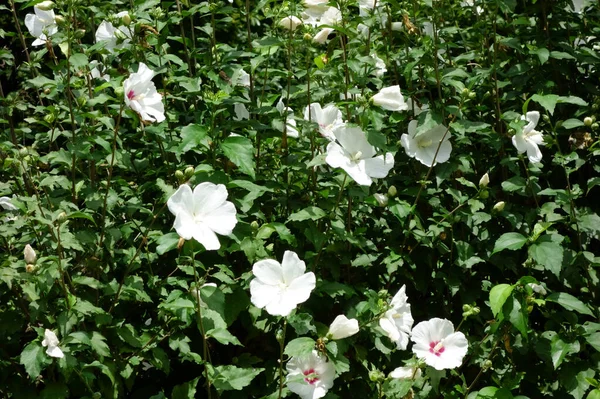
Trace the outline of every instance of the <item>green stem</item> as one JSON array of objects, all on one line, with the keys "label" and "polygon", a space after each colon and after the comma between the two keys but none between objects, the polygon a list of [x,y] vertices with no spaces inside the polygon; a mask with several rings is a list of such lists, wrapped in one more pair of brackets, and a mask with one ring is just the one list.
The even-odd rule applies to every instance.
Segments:
[{"label": "green stem", "polygon": [[280,348],[279,371],[279,390],[278,399],[282,399],[282,394],[284,383],[283,366],[284,358],[283,360],[284,355],[285,341],[287,323],[287,319],[284,319],[284,321],[280,343]]},{"label": "green stem", "polygon": [[203,325],[201,307],[201,300],[200,296],[201,294],[201,290],[199,282],[199,278],[195,264],[195,257],[196,253],[193,246],[193,240],[192,243],[192,267],[194,271],[195,284],[197,295],[195,295],[196,299],[196,306],[198,321],[198,326],[200,330],[202,336],[203,342],[203,360],[205,363],[205,369],[204,367],[205,374],[207,394],[209,399],[211,398],[211,384],[208,373],[208,364],[210,364],[210,356],[208,348],[206,333]]}]

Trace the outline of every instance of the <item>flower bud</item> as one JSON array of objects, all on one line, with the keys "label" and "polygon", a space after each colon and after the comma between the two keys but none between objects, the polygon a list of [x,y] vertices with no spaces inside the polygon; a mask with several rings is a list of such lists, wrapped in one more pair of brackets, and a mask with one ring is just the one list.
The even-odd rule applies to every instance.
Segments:
[{"label": "flower bud", "polygon": [[584,125],[588,127],[590,127],[593,123],[594,122],[591,117],[585,117],[584,120]]},{"label": "flower bud", "polygon": [[597,129],[598,131],[599,125],[598,123],[597,123],[593,123],[591,126],[592,130],[596,131]]},{"label": "flower bud", "polygon": [[195,172],[195,168],[191,166],[189,167],[187,167],[184,172],[185,179],[188,180],[193,176]]},{"label": "flower bud", "polygon": [[81,96],[77,98],[77,102],[80,107],[81,107],[85,106],[87,102],[87,98],[83,96]]},{"label": "flower bud", "polygon": [[511,128],[508,131],[509,136],[514,136],[516,133],[515,129]]},{"label": "flower bud", "polygon": [[479,196],[482,199],[487,199],[489,197],[489,193],[488,190],[484,189],[480,191]]},{"label": "flower bud", "polygon": [[302,23],[302,22],[298,17],[294,16],[287,16],[289,17],[282,18],[278,23],[279,26],[288,30],[295,31]]},{"label": "flower bud", "polygon": [[122,86],[115,88],[115,94],[117,97],[118,98],[122,99],[124,95],[124,90]]},{"label": "flower bud", "polygon": [[468,88],[464,88],[461,93],[464,97],[465,97],[469,96],[470,92],[470,91]]},{"label": "flower bud", "polygon": [[24,259],[27,264],[35,264],[37,259],[37,257],[36,253],[33,249],[29,244],[27,244],[24,249]]},{"label": "flower bud", "polygon": [[471,91],[469,94],[468,98],[472,100],[474,99],[478,96],[477,95],[476,93]]},{"label": "flower bud", "polygon": [[382,372],[378,370],[371,370],[373,371],[369,371],[369,378],[372,382],[383,381],[385,378],[385,374]]},{"label": "flower bud", "polygon": [[398,31],[402,30],[403,24],[402,22],[392,22],[391,25],[391,30],[394,31]]},{"label": "flower bud", "polygon": [[488,186],[489,182],[490,182],[488,173],[485,173],[481,178],[479,182],[479,186],[480,188],[484,188]]},{"label": "flower bud", "polygon": [[180,237],[177,245],[178,251],[180,251],[185,243],[185,239],[181,237]]},{"label": "flower bud", "polygon": [[259,223],[255,220],[256,221],[252,221],[250,225],[253,231],[257,231],[259,228]]},{"label": "flower bud", "polygon": [[492,367],[492,361],[488,359],[483,362],[482,367],[485,371],[486,370]]},{"label": "flower bud", "polygon": [[44,121],[48,123],[48,124],[52,124],[54,122],[55,118],[54,114],[50,113],[44,116]]},{"label": "flower bud", "polygon": [[392,198],[396,196],[397,194],[397,190],[395,186],[393,185],[388,188],[388,197],[392,197]]},{"label": "flower bud", "polygon": [[503,201],[499,201],[494,205],[493,210],[497,212],[501,212],[503,211],[505,206],[505,202]]},{"label": "flower bud", "polygon": [[131,22],[131,18],[128,13],[121,15],[121,20],[122,24],[128,26]]},{"label": "flower bud", "polygon": [[463,312],[469,312],[471,309],[472,308],[471,305],[467,304],[464,304],[462,307]]},{"label": "flower bud", "polygon": [[344,315],[338,315],[335,319],[330,325],[328,335],[327,333],[327,338],[335,340],[340,339],[346,338],[355,334],[359,332],[359,325],[357,319],[349,319]]},{"label": "flower bud", "polygon": [[551,122],[550,121],[550,117],[546,114],[545,113],[542,117],[542,120],[547,123]]},{"label": "flower bud", "polygon": [[380,207],[384,207],[388,205],[388,199],[387,195],[378,193],[376,193],[375,192],[374,197]]},{"label": "flower bud", "polygon": [[56,15],[54,20],[57,25],[60,26],[64,26],[66,22],[65,18],[64,17],[60,15]]},{"label": "flower bud", "polygon": [[312,39],[313,39],[311,34],[309,33],[305,33],[303,36],[303,40],[308,41],[312,41]]},{"label": "flower bud", "polygon": [[28,273],[32,273],[36,270],[36,266],[32,264],[27,264],[26,267],[26,272]]},{"label": "flower bud", "polygon": [[49,11],[53,9],[55,7],[55,3],[53,1],[47,0],[45,1],[43,1],[35,5],[38,9],[45,11]]},{"label": "flower bud", "polygon": [[80,39],[84,37],[86,32],[85,29],[77,29],[74,34],[74,36],[76,39]]},{"label": "flower bud", "polygon": [[185,177],[184,172],[180,171],[182,170],[179,170],[175,171],[175,176],[178,181],[181,182],[183,181]]},{"label": "flower bud", "polygon": [[598,111],[600,109],[600,105],[596,103],[592,104],[592,110],[594,111]]}]

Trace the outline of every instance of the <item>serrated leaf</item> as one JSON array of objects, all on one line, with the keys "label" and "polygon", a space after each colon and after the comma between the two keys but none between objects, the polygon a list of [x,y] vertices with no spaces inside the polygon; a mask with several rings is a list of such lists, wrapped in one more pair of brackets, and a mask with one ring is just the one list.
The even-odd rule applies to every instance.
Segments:
[{"label": "serrated leaf", "polygon": [[555,302],[559,304],[569,311],[573,311],[574,310],[582,314],[593,316],[592,311],[581,301],[575,297],[567,293],[557,292],[550,295],[546,297],[546,301]]},{"label": "serrated leaf", "polygon": [[264,370],[264,368],[241,368],[231,365],[222,366],[210,367],[210,377],[215,388],[220,392],[228,390],[241,390],[250,384],[252,380]]},{"label": "serrated leaf", "polygon": [[326,216],[326,214],[324,210],[318,207],[314,206],[310,206],[305,208],[300,211],[294,213],[289,216],[288,221],[296,221],[313,220],[317,220],[322,218]]},{"label": "serrated leaf", "polygon": [[241,170],[244,173],[250,176],[254,179],[255,177],[255,169],[254,148],[251,141],[244,137],[239,137],[229,137],[224,140],[221,145],[221,148],[225,156]]},{"label": "serrated leaf", "polygon": [[549,241],[544,241],[533,244],[529,247],[528,252],[530,257],[535,260],[538,264],[558,277],[560,274],[562,268],[563,256],[563,249],[561,245],[557,243]]},{"label": "serrated leaf", "polygon": [[514,232],[509,233],[505,233],[496,240],[492,254],[499,252],[506,249],[511,250],[517,250],[523,247],[523,245],[527,242],[527,238],[521,234]]},{"label": "serrated leaf", "polygon": [[22,350],[20,357],[20,363],[24,366],[26,371],[32,380],[36,379],[39,376],[45,362],[47,356],[44,352],[44,348],[40,344],[39,342],[31,342]]},{"label": "serrated leaf", "polygon": [[491,309],[493,314],[495,318],[501,310],[505,302],[512,292],[514,288],[514,286],[507,284],[500,284],[493,287],[490,291],[489,300]]},{"label": "serrated leaf", "polygon": [[196,124],[190,124],[182,128],[181,133],[182,140],[180,145],[177,151],[179,154],[183,154],[195,148],[198,151],[202,150],[202,146],[205,149],[209,148],[208,143],[207,131],[203,126]]},{"label": "serrated leaf", "polygon": [[553,115],[556,104],[558,103],[559,97],[558,95],[550,94],[546,95],[542,95],[534,94],[531,99],[536,102],[540,104],[543,107],[552,115]]},{"label": "serrated leaf", "polygon": [[305,355],[311,353],[315,346],[315,342],[312,338],[308,337],[302,337],[291,340],[285,347],[284,353],[289,356],[300,356]]},{"label": "serrated leaf", "polygon": [[215,328],[217,329],[212,329],[206,332],[206,337],[212,337],[220,343],[226,345],[230,344],[230,343],[234,345],[243,346],[239,340],[226,329],[222,328]]},{"label": "serrated leaf", "polygon": [[196,387],[200,378],[201,377],[196,378],[183,384],[178,385],[174,387],[171,395],[171,399],[194,399],[196,395]]}]

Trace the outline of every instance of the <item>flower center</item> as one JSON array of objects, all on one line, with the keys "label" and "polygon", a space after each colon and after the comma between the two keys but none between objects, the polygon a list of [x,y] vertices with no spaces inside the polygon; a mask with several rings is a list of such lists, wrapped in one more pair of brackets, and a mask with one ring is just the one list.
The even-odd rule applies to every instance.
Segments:
[{"label": "flower center", "polygon": [[363,155],[361,151],[357,151],[357,152],[351,155],[350,158],[353,162],[359,162],[361,160],[362,156]]},{"label": "flower center", "polygon": [[432,140],[419,140],[418,143],[418,147],[421,148],[426,148],[432,145]]},{"label": "flower center", "polygon": [[434,354],[439,357],[444,351],[445,349],[442,341],[435,341],[430,343],[430,347],[429,352]]},{"label": "flower center", "polygon": [[134,91],[132,90],[130,90],[127,94],[128,99],[130,100],[134,99],[135,95]]},{"label": "flower center", "polygon": [[319,380],[318,376],[313,368],[304,371],[303,374],[305,376],[304,381],[311,385],[313,385]]}]

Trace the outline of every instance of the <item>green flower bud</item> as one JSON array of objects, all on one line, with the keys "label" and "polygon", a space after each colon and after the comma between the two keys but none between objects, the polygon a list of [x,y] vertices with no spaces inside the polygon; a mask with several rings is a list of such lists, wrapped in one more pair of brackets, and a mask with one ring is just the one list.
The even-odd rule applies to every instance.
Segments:
[{"label": "green flower bud", "polygon": [[463,312],[469,312],[471,309],[472,308],[471,305],[466,304],[465,303],[462,307]]},{"label": "green flower bud", "polygon": [[83,96],[81,96],[77,98],[77,102],[80,107],[81,107],[85,106],[87,102],[87,98]]},{"label": "green flower bud", "polygon": [[86,31],[83,29],[77,29],[74,34],[74,36],[76,39],[80,39],[84,37]]},{"label": "green flower bud", "polygon": [[584,120],[584,125],[588,127],[590,127],[594,122],[592,118],[590,117],[585,117]]},{"label": "green flower bud", "polygon": [[374,197],[380,207],[384,207],[387,206],[388,202],[388,197],[384,194],[376,193],[375,192]]},{"label": "green flower bud", "polygon": [[388,188],[388,196],[393,198],[394,197],[397,195],[397,190],[395,186],[393,185]]},{"label": "green flower bud", "polygon": [[372,370],[370,371],[369,372],[369,379],[373,382],[381,381],[385,380],[385,374],[382,372],[378,370]]},{"label": "green flower bud", "polygon": [[195,170],[195,168],[190,166],[191,167],[187,167],[184,172],[185,178],[187,180],[191,178],[194,174]]},{"label": "green flower bud", "polygon": [[550,117],[548,115],[544,114],[542,117],[542,120],[547,123],[551,122],[550,121]]},{"label": "green flower bud", "polygon": [[53,1],[47,0],[46,1],[42,1],[34,6],[41,10],[46,11],[52,10],[55,6],[55,4]]},{"label": "green flower bud", "polygon": [[54,114],[50,113],[44,116],[44,121],[48,123],[48,124],[52,124],[54,122],[55,118]]},{"label": "green flower bud", "polygon": [[600,109],[600,105],[596,103],[595,102],[592,106],[592,110],[594,111],[598,111]]},{"label": "green flower bud", "polygon": [[256,221],[252,221],[251,224],[250,224],[253,231],[257,231],[259,228],[260,227],[258,222]]},{"label": "green flower bud", "polygon": [[121,19],[122,24],[128,26],[131,22],[131,18],[128,13],[122,16]]},{"label": "green flower bud", "polygon": [[67,220],[67,214],[63,211],[64,212],[60,212],[57,217],[56,220],[58,223],[62,223]]},{"label": "green flower bud", "polygon": [[117,87],[115,90],[115,94],[119,99],[123,98],[124,94],[124,90],[122,86],[121,87]]},{"label": "green flower bud", "polygon": [[515,129],[512,129],[512,128],[508,130],[508,133],[510,136],[514,136],[516,133]]},{"label": "green flower bud", "polygon": [[65,25],[66,21],[64,17],[60,15],[56,15],[54,20],[57,25],[62,27],[63,26]]},{"label": "green flower bud", "polygon": [[175,173],[175,175],[176,179],[180,182],[184,180],[185,177],[183,172],[181,170],[177,170]]},{"label": "green flower bud", "polygon": [[482,367],[485,371],[486,370],[492,367],[492,361],[488,359],[483,362]]},{"label": "green flower bud", "polygon": [[468,88],[464,88],[461,93],[463,97],[468,97],[470,93],[470,90]]},{"label": "green flower bud", "polygon": [[594,131],[598,130],[599,126],[599,124],[597,123],[593,123],[591,127]]},{"label": "green flower bud", "polygon": [[478,96],[477,95],[475,92],[470,92],[469,95],[469,99],[473,100],[474,99]]},{"label": "green flower bud", "polygon": [[485,189],[480,192],[479,197],[483,199],[487,199],[489,197],[489,193],[487,189],[486,191]]}]

